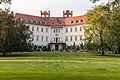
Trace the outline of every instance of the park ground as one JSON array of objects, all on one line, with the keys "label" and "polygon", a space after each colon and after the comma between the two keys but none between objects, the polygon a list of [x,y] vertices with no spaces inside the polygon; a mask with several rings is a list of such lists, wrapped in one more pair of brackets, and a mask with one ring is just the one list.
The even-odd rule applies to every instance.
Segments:
[{"label": "park ground", "polygon": [[6,57],[2,57],[2,54],[0,54],[0,80],[120,80],[120,55],[118,54],[108,54],[104,56],[102,56],[99,54],[90,53],[86,52],[25,52],[23,53],[15,53],[7,54]]}]

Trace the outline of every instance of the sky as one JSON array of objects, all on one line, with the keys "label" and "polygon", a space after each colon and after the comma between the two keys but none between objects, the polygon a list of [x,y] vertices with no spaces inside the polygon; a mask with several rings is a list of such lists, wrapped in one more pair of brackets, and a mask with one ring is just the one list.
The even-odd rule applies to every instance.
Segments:
[{"label": "sky", "polygon": [[86,10],[90,10],[93,6],[98,5],[103,3],[107,3],[108,0],[102,0],[94,4],[91,2],[89,1],[91,0],[12,0],[11,10],[15,12],[16,13],[21,13],[33,15],[40,16],[40,11],[45,11],[43,10],[50,11],[51,11],[51,16],[54,17],[58,17],[60,16],[61,18],[63,11],[64,10],[72,10],[73,12],[73,16],[85,15],[84,14],[88,11]]}]

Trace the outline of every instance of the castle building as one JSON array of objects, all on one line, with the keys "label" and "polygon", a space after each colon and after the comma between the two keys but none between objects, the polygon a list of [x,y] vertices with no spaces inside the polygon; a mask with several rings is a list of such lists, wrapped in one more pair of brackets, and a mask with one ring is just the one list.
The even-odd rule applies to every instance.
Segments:
[{"label": "castle building", "polygon": [[48,47],[49,45],[51,51],[52,50],[63,50],[64,48],[64,46],[71,46],[75,44],[76,45],[81,46],[79,45],[84,44],[84,40],[83,39],[85,38],[84,33],[84,29],[87,25],[86,26],[85,21],[86,17],[84,16],[77,16],[73,17],[73,11],[65,10],[67,11],[63,11],[63,17],[51,17],[50,15],[50,11],[43,11],[45,12],[41,11],[40,14],[40,16],[36,16],[24,14],[18,13],[15,14],[15,18],[24,21],[25,24],[30,26],[30,29],[33,33],[32,37],[33,39],[33,44],[37,45],[38,46],[44,46]]}]

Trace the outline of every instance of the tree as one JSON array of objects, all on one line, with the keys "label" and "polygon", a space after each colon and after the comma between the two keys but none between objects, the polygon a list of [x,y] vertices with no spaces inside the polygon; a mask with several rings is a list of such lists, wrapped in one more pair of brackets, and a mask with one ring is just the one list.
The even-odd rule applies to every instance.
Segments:
[{"label": "tree", "polygon": [[114,47],[118,49],[118,50],[120,54],[120,22],[119,24],[120,20],[120,5],[117,6],[112,8],[111,12],[110,10],[109,22],[108,20],[109,24],[110,33],[111,37],[110,36],[111,40],[110,38],[111,41],[112,47],[113,49]]},{"label": "tree", "polygon": [[0,36],[0,51],[3,53],[4,57],[6,53],[11,52],[22,51],[26,51],[30,48],[31,42],[30,35],[33,33],[29,30],[29,26],[26,26],[23,22],[19,20],[15,20],[13,15],[15,14],[11,13],[10,13],[6,11],[1,11],[3,12],[0,12],[1,15],[0,16],[2,16],[2,18],[0,20],[0,27],[1,25],[0,29],[1,27]]},{"label": "tree", "polygon": [[[108,3],[105,5],[109,7],[108,15],[107,20],[107,28],[106,26],[107,30],[105,38],[106,37],[107,37],[106,40],[106,42],[109,48],[113,49],[113,50],[117,48],[119,53],[120,53],[120,23],[119,25],[120,19],[120,0],[108,0]],[[100,0],[90,0],[94,2],[98,1]]]},{"label": "tree", "polygon": [[5,3],[6,4],[10,4],[11,2],[11,0],[0,0],[0,4]]},{"label": "tree", "polygon": [[[108,4],[112,6],[120,5],[120,0],[108,0]],[[94,3],[98,2],[96,1],[101,1],[99,0],[89,0],[92,1]]]},{"label": "tree", "polygon": [[99,46],[100,44],[100,50],[102,51],[102,55],[104,55],[104,39],[105,41],[104,37],[106,22],[107,16],[106,16],[108,8],[108,7],[104,5],[101,5],[94,7],[94,9],[88,11],[86,15],[87,16],[87,20],[86,23],[89,24],[89,25],[85,32],[86,32],[86,37],[88,41],[89,42],[93,44],[95,44]]}]

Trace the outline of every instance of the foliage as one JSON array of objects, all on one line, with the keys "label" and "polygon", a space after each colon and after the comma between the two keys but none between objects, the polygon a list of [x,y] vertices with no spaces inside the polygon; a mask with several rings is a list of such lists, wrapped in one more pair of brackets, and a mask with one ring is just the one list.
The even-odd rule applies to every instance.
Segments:
[{"label": "foliage", "polygon": [[108,7],[104,5],[99,5],[101,6],[94,7],[94,9],[88,11],[86,15],[87,17],[86,23],[90,25],[86,28],[86,30],[85,31],[87,43],[88,43],[90,47],[92,43],[92,45],[93,45],[97,44],[96,45],[101,47],[99,49],[99,47],[95,49],[102,50],[102,54],[104,55],[104,48],[103,50],[104,46],[104,42],[105,44],[104,39],[105,41],[104,36],[105,31],[106,27],[105,29],[106,25],[107,17],[106,15],[109,13],[107,13]]},{"label": "foliage", "polygon": [[[103,37],[104,45],[103,45],[105,49],[107,48],[109,50],[115,50],[117,49],[120,54],[120,22],[119,24],[120,20],[120,0],[109,0],[108,4],[106,4],[106,6],[108,9],[107,8],[106,11],[107,14],[104,15],[104,19],[103,20],[105,24],[104,23],[104,27],[103,30],[104,28],[103,34],[104,32]],[[94,31],[90,32],[87,30],[86,31],[87,34],[89,34],[89,36],[87,35],[88,44],[86,45],[90,46],[90,44],[95,43],[100,44],[100,42],[98,38],[97,40],[97,37],[99,38],[99,36],[97,33],[96,28],[95,31],[93,27],[89,27],[88,29],[92,28],[90,29]],[[91,16],[86,15],[88,16],[89,21],[88,19],[88,23],[91,25],[99,26],[94,24],[100,23],[99,22],[99,20],[97,21],[98,20],[96,19],[100,19],[99,15],[97,15],[95,16],[97,17],[93,16],[90,15],[93,15],[93,14],[90,14],[89,13],[89,12],[87,13]],[[98,0],[91,0],[95,2]],[[104,8],[102,10],[101,8],[101,12],[103,10],[105,10]],[[96,13],[94,12],[94,15],[96,14],[97,12]],[[94,21],[95,19],[97,22]],[[101,13],[104,14],[104,12]],[[89,22],[91,22],[92,20],[92,23]],[[94,37],[93,35],[94,32]],[[95,36],[96,34],[97,36]],[[95,11],[95,8],[94,9]],[[89,19],[90,18],[92,19]]]},{"label": "foliage", "polygon": [[3,12],[0,12],[1,15],[0,15],[2,18],[0,20],[0,51],[4,53],[5,56],[5,53],[16,51],[25,51],[29,49],[30,47],[31,42],[30,37],[30,35],[33,33],[29,30],[29,26],[27,26],[22,22],[19,20],[14,20],[14,14],[12,13],[10,13],[6,11],[1,11]]},{"label": "foliage", "polygon": [[119,6],[112,8],[112,9],[110,13],[109,19],[108,23],[109,21],[109,29],[110,33],[109,42],[110,42],[112,46],[110,47],[114,48],[112,49],[117,48],[120,54],[120,22],[119,24],[120,20],[120,6]]},{"label": "foliage", "polygon": [[0,4],[3,3],[8,4],[6,3],[10,4],[11,2],[11,0],[0,0]]}]

